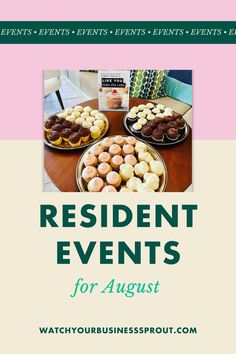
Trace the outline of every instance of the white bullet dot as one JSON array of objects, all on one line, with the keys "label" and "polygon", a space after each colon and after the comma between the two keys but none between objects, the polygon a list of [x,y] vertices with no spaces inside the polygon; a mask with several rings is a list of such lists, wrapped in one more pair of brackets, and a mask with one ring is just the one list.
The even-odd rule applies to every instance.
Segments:
[{"label": "white bullet dot", "polygon": [[224,31],[225,35],[227,32],[228,31]]},{"label": "white bullet dot", "polygon": [[110,31],[111,35],[113,32],[114,31]]},{"label": "white bullet dot", "polygon": [[38,31],[34,31],[35,35],[37,32]]},{"label": "white bullet dot", "polygon": [[76,31],[72,31],[72,34],[76,33],[74,32]]},{"label": "white bullet dot", "polygon": [[189,32],[190,31],[186,31],[187,35]]},{"label": "white bullet dot", "polygon": [[148,31],[149,35],[151,32],[152,31]]}]

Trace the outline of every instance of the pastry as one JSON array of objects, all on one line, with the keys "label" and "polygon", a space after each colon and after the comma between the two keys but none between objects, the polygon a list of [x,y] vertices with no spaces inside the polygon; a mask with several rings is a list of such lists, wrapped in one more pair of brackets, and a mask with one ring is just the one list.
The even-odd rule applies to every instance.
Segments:
[{"label": "pastry", "polygon": [[108,185],[104,187],[103,188],[101,191],[102,192],[117,192],[117,190],[114,186],[110,185]]},{"label": "pastry", "polygon": [[163,132],[163,133],[167,132],[168,128],[167,124],[165,123],[160,123],[160,125],[159,123],[157,127],[158,129],[159,130]]},{"label": "pastry", "polygon": [[96,156],[98,156],[101,152],[102,154],[103,150],[101,146],[99,145],[93,145],[90,149],[91,154],[92,154]]},{"label": "pastry", "polygon": [[90,113],[90,115],[95,117],[97,113],[98,115],[99,111],[97,110],[92,110]]},{"label": "pastry", "polygon": [[116,89],[113,89],[111,92],[106,95],[106,104],[108,108],[113,109],[119,109],[121,106],[122,102],[122,98]]},{"label": "pastry", "polygon": [[138,133],[140,133],[142,128],[142,124],[141,124],[137,122],[133,124],[131,128],[133,132]]},{"label": "pastry", "polygon": [[112,156],[116,155],[120,155],[122,150],[120,146],[117,144],[112,144],[109,148],[109,154]]},{"label": "pastry", "polygon": [[156,115],[158,113],[160,113],[160,109],[156,108],[154,108],[153,110],[152,108],[152,113]]},{"label": "pastry", "polygon": [[110,146],[114,143],[114,140],[112,138],[106,137],[102,142],[102,146],[103,146],[105,150],[108,150]]},{"label": "pastry", "polygon": [[69,141],[69,138],[72,133],[72,130],[70,128],[66,128],[62,130],[61,135],[62,139],[65,141]]},{"label": "pastry", "polygon": [[155,119],[155,115],[153,114],[148,114],[146,117],[147,120],[149,121],[153,121]]},{"label": "pastry", "polygon": [[162,113],[157,113],[156,116],[158,118],[165,118],[165,115]]},{"label": "pastry", "polygon": [[134,173],[134,169],[133,166],[132,166],[128,164],[122,164],[120,167],[120,172],[119,170],[120,175],[124,181],[128,181],[132,176],[133,178]]},{"label": "pastry", "polygon": [[130,164],[131,166],[135,166],[137,163],[137,159],[134,155],[130,154],[132,155],[127,155],[124,157],[124,161],[126,164]]},{"label": "pastry", "polygon": [[111,158],[110,154],[106,152],[101,152],[103,153],[100,153],[98,157],[98,161],[101,163],[104,162],[108,163],[109,162]]},{"label": "pastry", "polygon": [[88,184],[88,191],[91,192],[100,192],[102,189],[104,185],[104,181],[99,177],[95,177],[91,179]]},{"label": "pastry", "polygon": [[147,183],[140,183],[142,184],[138,184],[137,187],[137,192],[154,192],[154,190],[149,187]]},{"label": "pastry", "polygon": [[118,170],[119,170],[120,165],[123,164],[124,161],[122,156],[120,155],[116,155],[112,157],[111,161],[111,165],[113,169],[117,171]]},{"label": "pastry", "polygon": [[60,145],[62,142],[62,138],[60,132],[56,131],[51,131],[49,135],[48,134],[48,139],[52,144],[56,145]]},{"label": "pastry", "polygon": [[66,120],[70,121],[72,123],[76,122],[75,121],[75,117],[71,115],[70,115],[66,117]]},{"label": "pastry", "polygon": [[95,167],[91,166],[87,166],[83,169],[82,173],[82,177],[87,183],[93,178],[97,175],[97,169]]},{"label": "pastry", "polygon": [[146,116],[147,115],[143,112],[139,112],[137,115],[138,118],[145,118]]},{"label": "pastry", "polygon": [[145,173],[147,173],[149,169],[147,163],[143,161],[140,162],[134,166],[134,171],[136,176],[141,177],[143,177]]},{"label": "pastry", "polygon": [[119,192],[133,192],[131,189],[124,187],[122,187]]},{"label": "pastry", "polygon": [[156,108],[160,110],[164,110],[165,108],[166,107],[162,104],[158,104],[157,103]]},{"label": "pastry", "polygon": [[136,139],[136,138],[132,136],[129,136],[125,138],[126,143],[130,145],[135,145],[137,140]]},{"label": "pastry", "polygon": [[139,111],[143,111],[146,107],[144,104],[140,104],[138,107]]},{"label": "pastry", "polygon": [[96,166],[97,162],[98,161],[96,156],[91,153],[87,153],[83,158],[83,162],[85,166]]},{"label": "pastry", "polygon": [[52,131],[56,131],[61,132],[63,130],[63,126],[59,124],[54,124],[51,129]]},{"label": "pastry", "polygon": [[89,106],[87,106],[83,108],[83,111],[86,112],[90,113],[92,110],[93,109]]},{"label": "pastry", "polygon": [[68,116],[73,112],[73,108],[71,107],[67,107],[65,110],[66,115]]},{"label": "pastry", "polygon": [[144,174],[144,178],[143,176],[145,182],[147,183],[148,187],[154,190],[157,190],[159,186],[160,182],[159,176],[157,174],[148,172],[149,173]]},{"label": "pastry", "polygon": [[149,109],[153,109],[154,108],[154,104],[150,102],[149,101],[146,105],[147,108]]},{"label": "pastry", "polygon": [[82,123],[82,127],[89,129],[91,128],[93,124],[92,123],[92,122],[86,120]]},{"label": "pastry", "polygon": [[156,129],[158,125],[158,123],[155,119],[154,121],[151,121],[147,122],[147,126],[149,126],[153,129]]},{"label": "pastry", "polygon": [[100,176],[101,177],[103,178],[107,176],[107,175],[112,169],[112,167],[107,163],[100,163],[98,166],[98,172]]},{"label": "pastry", "polygon": [[102,113],[98,113],[95,115],[95,119],[98,120],[105,120],[105,118],[103,114]]},{"label": "pastry", "polygon": [[135,107],[132,107],[130,111],[136,113],[138,113],[139,109],[137,106],[133,106]]},{"label": "pastry", "polygon": [[146,125],[142,128],[141,133],[141,135],[145,138],[150,138],[152,135],[152,131],[153,131],[151,127]]},{"label": "pastry", "polygon": [[48,120],[55,122],[58,117],[58,115],[54,115],[56,114],[50,116],[49,115]]},{"label": "pastry", "polygon": [[112,171],[108,173],[106,177],[106,180],[109,185],[113,185],[113,186],[118,188],[120,185],[122,180],[120,175],[116,172],[114,171]]},{"label": "pastry", "polygon": [[65,120],[64,118],[58,117],[57,119],[56,117],[55,123],[58,124],[62,125]]},{"label": "pastry", "polygon": [[135,121],[137,118],[137,114],[135,112],[131,111],[127,114],[127,116],[128,120],[131,121]]},{"label": "pastry", "polygon": [[147,145],[144,143],[140,141],[137,141],[136,145],[135,146],[135,151],[138,153],[143,150],[146,151],[147,151]]},{"label": "pastry", "polygon": [[101,131],[105,128],[105,124],[103,120],[95,120],[93,124],[95,125],[93,126],[98,126],[99,127]]},{"label": "pastry", "polygon": [[137,122],[143,126],[144,125],[147,123],[147,119],[145,118],[139,118]]},{"label": "pastry", "polygon": [[80,112],[79,111],[75,111],[70,115],[76,118],[75,119],[79,117],[80,117]]},{"label": "pastry", "polygon": [[85,119],[88,117],[89,117],[89,113],[87,112],[83,112],[82,114],[81,112],[81,117]]},{"label": "pastry", "polygon": [[126,183],[127,188],[133,191],[137,191],[137,186],[138,184],[142,184],[142,180],[140,178],[136,177],[131,177]]},{"label": "pastry", "polygon": [[92,123],[96,120],[95,119],[93,116],[90,116],[86,118],[86,121],[88,121]]},{"label": "pastry", "polygon": [[167,134],[168,139],[173,141],[177,140],[178,136],[178,129],[173,128],[169,128],[167,131],[166,136]]},{"label": "pastry", "polygon": [[82,125],[85,120],[85,118],[80,117],[76,119],[75,122],[80,125]]},{"label": "pastry", "polygon": [[186,125],[186,123],[184,119],[182,118],[178,118],[177,117],[176,122],[178,125],[179,130],[180,129],[184,129]]},{"label": "pastry", "polygon": [[44,129],[47,133],[50,133],[52,128],[55,124],[56,123],[52,120],[48,120],[45,122]]},{"label": "pastry", "polygon": [[114,140],[115,144],[122,145],[124,144],[125,138],[123,136],[119,135],[118,135],[114,137]]},{"label": "pastry", "polygon": [[80,127],[79,133],[81,137],[81,141],[83,142],[87,142],[89,139],[90,134],[90,130],[82,126],[83,127]]},{"label": "pastry", "polygon": [[74,132],[78,132],[80,130],[81,126],[79,124],[75,123],[74,122],[71,126],[71,131]]},{"label": "pastry", "polygon": [[69,137],[69,144],[73,147],[79,147],[81,143],[81,138],[79,133],[77,132],[72,133]]},{"label": "pastry", "polygon": [[163,141],[164,134],[161,130],[157,129],[156,129],[152,132],[152,136],[153,140],[158,142]]},{"label": "pastry", "polygon": [[153,161],[153,157],[149,152],[141,151],[138,154],[138,158],[140,162],[143,161],[147,162],[148,164],[152,159]]},{"label": "pastry", "polygon": [[78,105],[74,107],[74,111],[83,112],[83,107],[79,105]]},{"label": "pastry", "polygon": [[63,124],[62,124],[64,128],[71,128],[72,124],[70,121],[66,120],[64,120]]},{"label": "pastry", "polygon": [[134,153],[134,146],[128,144],[124,144],[126,145],[123,145],[122,152],[124,156],[129,155]]},{"label": "pastry", "polygon": [[143,110],[143,114],[144,112],[147,116],[148,115],[152,113],[150,109],[146,108]]},{"label": "pastry", "polygon": [[170,128],[174,128],[178,129],[178,123],[175,121],[170,121],[167,123],[167,127]]},{"label": "pastry", "polygon": [[151,160],[149,164],[150,168],[150,171],[158,175],[159,176],[163,174],[164,172],[164,167],[161,161],[156,160],[152,160],[152,162]]},{"label": "pastry", "polygon": [[99,127],[95,126],[91,126],[90,131],[91,137],[94,139],[98,139],[100,137],[101,133],[101,131]]}]

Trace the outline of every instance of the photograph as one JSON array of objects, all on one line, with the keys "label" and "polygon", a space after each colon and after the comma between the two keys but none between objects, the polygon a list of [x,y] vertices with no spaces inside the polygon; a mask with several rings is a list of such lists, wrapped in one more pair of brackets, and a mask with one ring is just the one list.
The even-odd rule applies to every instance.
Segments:
[{"label": "photograph", "polygon": [[44,160],[43,191],[47,192],[189,192],[193,190],[192,181],[192,70],[44,70],[43,74],[44,82],[44,120],[43,124],[44,140]]}]

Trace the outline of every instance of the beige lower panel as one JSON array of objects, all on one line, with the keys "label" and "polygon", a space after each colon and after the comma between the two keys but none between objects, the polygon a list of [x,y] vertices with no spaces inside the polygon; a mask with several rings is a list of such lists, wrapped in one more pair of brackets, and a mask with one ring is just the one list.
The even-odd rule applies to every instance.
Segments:
[{"label": "beige lower panel", "polygon": [[[97,194],[93,195],[70,193],[42,193],[42,184],[43,148],[41,142],[33,141],[1,141],[0,146],[2,152],[1,165],[1,307],[1,345],[4,353],[14,354],[82,352],[91,353],[126,353],[130,352],[141,353],[150,351],[170,354],[174,352],[183,354],[208,353],[230,353],[234,342],[233,325],[235,253],[235,187],[236,175],[235,160],[236,142],[228,141],[194,141],[193,159],[194,193],[164,193],[160,195],[145,194],[145,203],[161,203],[167,206],[172,204],[197,203],[199,207],[194,228],[190,230],[185,230],[182,216],[180,222],[181,226],[176,231],[166,226],[160,231],[153,228],[144,230],[135,228],[135,224],[123,230],[108,229],[104,231],[99,228],[86,232],[82,230],[39,230],[39,203],[51,203],[60,207],[62,203],[82,204],[92,202],[112,204],[114,196]],[[73,253],[73,263],[69,266],[56,264],[56,240],[80,240],[84,242],[91,240],[127,240],[131,245],[134,240],[159,240],[163,242],[171,239],[180,241],[181,261],[173,267],[162,264],[163,252],[160,253],[160,262],[156,265],[149,266],[146,261],[140,266],[130,264],[107,266],[97,265],[97,255],[89,265],[81,266]],[[53,335],[43,336],[39,334],[38,327],[43,325],[54,326],[105,326],[109,325],[134,326],[146,325],[155,326],[198,326],[198,335],[173,335],[105,336]],[[142,282],[159,280],[161,285],[158,295],[140,296],[129,299],[118,295],[102,296],[98,293],[88,296],[81,296],[72,301],[69,296],[75,281],[80,275],[89,281],[107,282],[114,277],[119,281],[138,281]],[[144,202],[144,195],[131,194],[127,203],[135,212],[135,204]],[[116,203],[125,203],[124,194],[116,195]]]}]

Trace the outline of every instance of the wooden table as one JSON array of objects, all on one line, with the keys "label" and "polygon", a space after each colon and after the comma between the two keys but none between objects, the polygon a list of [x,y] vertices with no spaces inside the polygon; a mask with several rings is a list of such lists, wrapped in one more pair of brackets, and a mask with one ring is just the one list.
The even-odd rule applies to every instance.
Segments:
[{"label": "wooden table", "polygon": [[[187,137],[182,143],[167,147],[157,147],[157,149],[163,158],[166,164],[168,172],[168,182],[166,191],[171,192],[183,192],[191,185],[192,181],[192,129]],[[57,150],[44,145],[44,165],[48,175],[59,190],[63,192],[72,192],[79,191],[77,186],[75,173],[78,160],[85,149],[66,151]],[[106,135],[126,135],[128,134],[123,125],[123,117],[126,112],[106,112],[105,113],[109,120],[110,124],[109,130]],[[94,99],[79,104],[85,106],[89,105],[95,109],[98,107],[98,99]],[[140,105],[138,104],[146,103],[146,100],[131,98],[130,101],[130,107]]]}]

